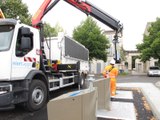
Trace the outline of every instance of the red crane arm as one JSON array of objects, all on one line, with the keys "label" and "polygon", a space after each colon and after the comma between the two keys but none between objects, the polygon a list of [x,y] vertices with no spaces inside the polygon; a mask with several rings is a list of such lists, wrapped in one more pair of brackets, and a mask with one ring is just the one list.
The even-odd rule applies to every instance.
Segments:
[{"label": "red crane arm", "polygon": [[65,1],[72,5],[73,6],[86,13],[90,13],[91,11],[91,6],[84,2],[78,2],[78,0],[63,0]]},{"label": "red crane arm", "polygon": [[32,18],[32,26],[33,26],[37,27],[35,26],[40,22],[44,15],[44,13],[46,9],[51,2],[53,0],[45,0],[42,4],[38,10]]},{"label": "red crane arm", "polygon": [[[118,33],[120,33],[121,32],[123,27],[120,23],[120,21],[119,21],[103,11],[98,8],[92,4],[90,3],[86,0],[87,1],[79,0],[63,0],[66,2],[80,10],[88,15],[91,15],[92,16],[103,23],[108,26],[114,30]],[[54,0],[52,3],[52,0],[45,0],[34,16],[33,15],[32,22],[32,26],[34,26],[38,25],[45,14],[51,10],[60,0]]]}]

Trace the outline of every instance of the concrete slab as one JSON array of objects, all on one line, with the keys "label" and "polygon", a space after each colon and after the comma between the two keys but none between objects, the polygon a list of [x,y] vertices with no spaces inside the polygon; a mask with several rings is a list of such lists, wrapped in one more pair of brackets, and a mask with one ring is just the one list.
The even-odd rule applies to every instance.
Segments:
[{"label": "concrete slab", "polygon": [[110,110],[110,81],[106,79],[98,79],[100,80],[96,80],[93,82],[93,86],[97,88],[98,92],[98,109],[103,109]]},{"label": "concrete slab", "polygon": [[121,91],[117,90],[116,93],[116,94],[115,98],[126,99],[133,99],[133,95],[132,91],[125,91],[119,90]]},{"label": "concrete slab", "polygon": [[154,85],[150,83],[119,83],[118,82],[117,87],[129,87],[133,88],[133,87],[137,88],[141,88],[142,91],[147,100],[147,101],[149,104],[152,110],[154,115],[157,119],[158,120],[160,120],[160,108],[159,110],[160,106],[160,101],[159,103],[160,97],[160,89],[158,88]]},{"label": "concrete slab", "polygon": [[98,95],[97,94],[97,90],[96,88],[92,88],[92,90],[90,89],[86,89],[79,91],[68,93],[60,96],[54,99],[50,100],[48,104],[47,105],[48,116],[48,120],[83,120],[96,120],[96,116],[97,100]]},{"label": "concrete slab", "polygon": [[122,102],[111,102],[111,109],[110,111],[104,110],[98,110],[97,113],[97,117],[101,118],[116,119],[131,120],[136,120],[136,116],[134,104],[133,103],[125,102],[126,103]]}]

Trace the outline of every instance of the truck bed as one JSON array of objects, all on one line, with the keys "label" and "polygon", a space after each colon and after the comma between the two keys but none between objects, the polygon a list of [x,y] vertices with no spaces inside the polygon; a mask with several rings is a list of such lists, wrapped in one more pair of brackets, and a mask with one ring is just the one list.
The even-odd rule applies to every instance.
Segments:
[{"label": "truck bed", "polygon": [[[60,37],[56,37],[48,38],[47,37],[46,42],[44,42],[45,52],[47,56],[48,60],[50,58],[53,60],[58,60],[62,63],[60,64],[76,64],[79,60],[80,64],[80,70],[83,71],[89,71],[89,50],[84,46],[75,40],[71,38],[68,36],[58,36]],[[49,51],[48,46],[49,46],[51,53],[49,53]],[[48,44],[47,46],[47,42]]]}]

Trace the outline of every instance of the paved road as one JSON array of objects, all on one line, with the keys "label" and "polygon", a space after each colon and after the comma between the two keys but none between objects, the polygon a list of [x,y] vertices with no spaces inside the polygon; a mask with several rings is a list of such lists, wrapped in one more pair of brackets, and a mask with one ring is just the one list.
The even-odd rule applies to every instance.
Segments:
[{"label": "paved road", "polygon": [[160,77],[149,77],[145,75],[127,75],[125,76],[118,76],[117,81],[117,83],[151,83],[155,85],[156,87],[160,88]]},{"label": "paved road", "polygon": [[[24,108],[20,106],[16,106],[16,108],[12,110],[0,112],[0,120],[48,120],[47,113],[47,108],[46,106],[42,109],[38,111],[34,112],[28,112],[23,109]],[[57,90],[51,93],[50,99],[52,99],[56,97],[71,91],[77,90],[79,88],[71,87],[66,87],[68,88],[64,88],[60,90]]]},{"label": "paved road", "polygon": [[[17,107],[13,110],[4,112],[0,112],[0,120],[47,120],[47,108],[45,107],[41,110],[36,112],[30,113],[31,112],[26,112],[23,108],[19,107]],[[138,83],[136,82],[141,83],[152,83],[159,88],[160,88],[160,77],[148,77],[144,75],[143,76],[135,75],[131,76],[133,75],[128,75],[126,76],[119,76],[117,82],[118,83]],[[68,88],[64,88],[66,89],[56,91],[56,92],[53,93],[55,94],[52,94],[51,98],[53,98],[67,92],[69,92],[77,89],[73,88],[75,89]],[[97,77],[96,79],[98,79]]]}]

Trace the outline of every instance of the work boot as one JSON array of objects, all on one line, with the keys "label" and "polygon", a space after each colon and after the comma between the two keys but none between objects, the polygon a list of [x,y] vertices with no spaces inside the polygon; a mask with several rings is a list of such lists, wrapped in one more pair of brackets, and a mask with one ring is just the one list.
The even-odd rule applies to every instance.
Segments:
[{"label": "work boot", "polygon": [[114,101],[115,100],[115,96],[111,96],[111,101]]}]

